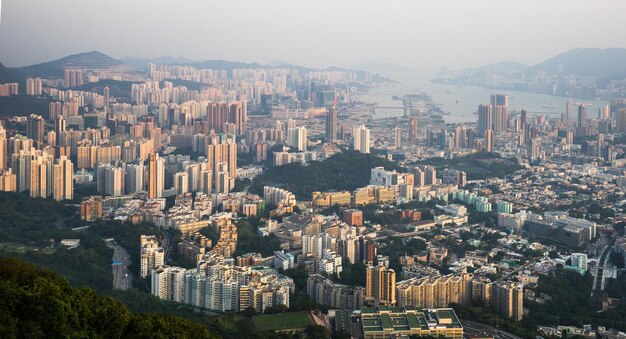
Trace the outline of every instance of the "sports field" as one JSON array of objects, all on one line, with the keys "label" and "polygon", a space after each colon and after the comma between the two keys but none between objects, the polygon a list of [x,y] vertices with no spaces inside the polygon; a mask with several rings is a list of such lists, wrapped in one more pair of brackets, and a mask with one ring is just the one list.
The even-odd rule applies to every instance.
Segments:
[{"label": "sports field", "polygon": [[255,316],[254,321],[256,328],[261,331],[270,330],[278,331],[285,330],[291,330],[304,329],[312,324],[311,320],[306,312],[289,312],[287,313],[283,313],[264,315]]}]

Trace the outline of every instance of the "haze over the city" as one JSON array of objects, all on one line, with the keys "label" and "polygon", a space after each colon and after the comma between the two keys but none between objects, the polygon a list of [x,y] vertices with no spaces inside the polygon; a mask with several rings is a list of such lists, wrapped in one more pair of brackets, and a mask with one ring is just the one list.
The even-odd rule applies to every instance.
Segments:
[{"label": "haze over the city", "polygon": [[277,60],[312,67],[340,66],[349,67],[369,62],[392,63],[431,73],[444,64],[452,68],[473,67],[503,60],[514,60],[531,65],[570,49],[580,47],[626,47],[623,37],[626,27],[623,15],[626,11],[626,1],[603,1],[601,7],[592,1],[386,1],[258,1],[254,0],[216,1],[115,0],[105,1],[62,0],[56,1],[24,0],[5,0],[2,4],[0,31],[0,61],[8,66],[20,66],[52,60],[73,53],[98,50],[117,58],[131,56],[137,57],[178,56],[201,60],[218,59],[265,63]]}]

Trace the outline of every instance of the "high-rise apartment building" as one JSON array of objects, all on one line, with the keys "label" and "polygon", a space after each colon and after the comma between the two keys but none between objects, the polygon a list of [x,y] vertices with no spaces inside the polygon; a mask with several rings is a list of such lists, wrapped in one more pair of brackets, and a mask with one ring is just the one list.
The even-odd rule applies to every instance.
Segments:
[{"label": "high-rise apartment building", "polygon": [[40,115],[31,114],[27,119],[27,137],[33,140],[36,148],[40,149],[43,147],[44,135],[45,120]]},{"label": "high-rise apartment building", "polygon": [[395,148],[400,148],[401,146],[401,131],[399,127],[396,127],[394,130],[394,144]]},{"label": "high-rise apartment building", "polygon": [[483,133],[488,130],[492,129],[493,125],[493,105],[480,104],[477,111],[478,115],[478,128],[479,132]]},{"label": "high-rise apartment building", "polygon": [[178,194],[183,194],[189,192],[189,176],[187,172],[179,172],[174,174],[174,187],[177,195]]},{"label": "high-rise apartment building", "polygon": [[[217,183],[221,178],[222,184],[225,179],[228,183],[227,187],[230,189],[234,186],[234,179],[237,173],[237,144],[231,139],[225,140],[227,141],[210,143],[206,145],[207,161],[207,166],[206,170],[211,172],[215,177],[211,179],[215,184],[212,185],[213,188],[217,187]],[[226,162],[226,168],[221,167],[219,172],[218,170],[218,164]],[[218,174],[223,172],[227,172],[227,176]]]},{"label": "high-rise apartment building", "polygon": [[504,282],[502,283],[494,283],[492,287],[492,295],[491,299],[492,307],[500,314],[516,321],[521,321],[523,317],[523,286],[521,283],[509,282]]},{"label": "high-rise apartment building", "polygon": [[367,267],[366,273],[366,302],[367,302],[376,306],[382,305],[384,306],[395,305],[396,301],[396,273],[393,269],[389,269],[381,265]]},{"label": "high-rise apartment building", "polygon": [[0,123],[0,170],[7,169],[8,167],[8,141],[6,137],[6,131],[2,125]]},{"label": "high-rise apartment building", "polygon": [[299,126],[301,127],[297,127],[288,129],[287,133],[288,137],[287,138],[287,142],[288,146],[292,147],[299,151],[306,151],[308,146],[307,131],[306,127]]},{"label": "high-rise apartment building", "polygon": [[53,167],[52,175],[53,187],[53,198],[58,201],[65,200],[69,200],[73,199],[74,179],[73,163],[66,156],[62,156],[57,159],[57,163]]},{"label": "high-rise apartment building", "polygon": [[96,174],[97,188],[98,192],[101,193],[113,196],[122,196],[125,192],[125,173],[124,168],[117,167],[113,165],[109,164],[102,164],[97,166]]},{"label": "high-rise apartment building", "polygon": [[179,302],[183,302],[183,292],[184,280],[186,269],[181,267],[161,266],[151,270],[151,290],[152,294],[161,299]]},{"label": "high-rise apartment building", "polygon": [[160,245],[158,240],[156,236],[148,235],[141,235],[140,240],[140,277],[145,278],[150,274],[153,269],[160,267],[164,265],[165,254],[164,250]]},{"label": "high-rise apartment building", "polygon": [[427,308],[448,307],[450,304],[471,305],[472,276],[468,274],[462,275],[431,276],[422,278],[414,278],[401,281],[396,285],[397,291],[397,306],[413,306],[423,308]]},{"label": "high-rise apartment building", "polygon": [[337,142],[337,111],[336,106],[331,106],[333,107],[329,107],[326,115],[325,136],[327,142]]},{"label": "high-rise apartment building", "polygon": [[484,136],[484,151],[489,152],[493,152],[494,150],[494,131],[490,129],[485,131]]},{"label": "high-rise apartment building", "polygon": [[125,186],[125,190],[127,194],[133,193],[140,192],[145,190],[144,179],[145,168],[144,163],[140,161],[138,164],[126,164]]},{"label": "high-rise apartment building", "polygon": [[363,125],[353,127],[352,135],[353,139],[353,149],[362,153],[366,154],[370,153],[370,130]]},{"label": "high-rise apartment building", "polygon": [[82,70],[78,69],[65,69],[64,74],[64,87],[75,87],[82,86],[83,84],[83,77]]},{"label": "high-rise apartment building", "polygon": [[163,192],[165,181],[165,164],[164,159],[160,158],[157,153],[150,153],[148,160],[149,164],[148,171],[148,198],[153,199],[159,198],[163,197]]},{"label": "high-rise apartment building", "polygon": [[37,96],[41,96],[42,94],[42,79],[40,78],[27,78],[26,81],[26,95]]}]

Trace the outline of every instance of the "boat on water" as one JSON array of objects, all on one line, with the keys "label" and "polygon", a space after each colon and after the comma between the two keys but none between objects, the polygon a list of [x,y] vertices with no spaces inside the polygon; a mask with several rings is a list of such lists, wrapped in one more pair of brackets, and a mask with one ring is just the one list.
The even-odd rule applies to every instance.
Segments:
[{"label": "boat on water", "polygon": [[557,106],[551,103],[548,103],[541,106],[543,108],[553,109],[558,107]]}]

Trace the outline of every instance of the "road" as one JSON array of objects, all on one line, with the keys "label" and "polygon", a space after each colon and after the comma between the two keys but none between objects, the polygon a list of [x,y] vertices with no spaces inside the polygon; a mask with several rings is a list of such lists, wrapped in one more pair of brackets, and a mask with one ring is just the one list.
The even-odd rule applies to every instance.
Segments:
[{"label": "road", "polygon": [[132,277],[129,269],[128,268],[131,262],[129,254],[123,248],[113,241],[105,241],[107,246],[108,247],[113,249],[114,251],[112,262],[113,282],[113,288],[125,290],[131,288]]},{"label": "road", "polygon": [[464,329],[464,335],[466,336],[470,334],[487,334],[493,336],[494,338],[509,339],[522,339],[522,338],[511,333],[505,332],[500,329],[473,321],[466,320],[460,319]]},{"label": "road", "polygon": [[607,258],[613,247],[615,243],[614,237],[604,248],[600,257],[598,261],[598,267],[594,279],[594,283],[592,293],[592,300],[595,310],[602,310],[602,304],[604,297],[604,269],[606,265]]},{"label": "road", "polygon": [[163,242],[162,246],[165,252],[164,258],[165,264],[169,263],[171,251],[170,250],[171,236],[167,231],[163,231],[162,233],[161,231],[163,238]]}]

